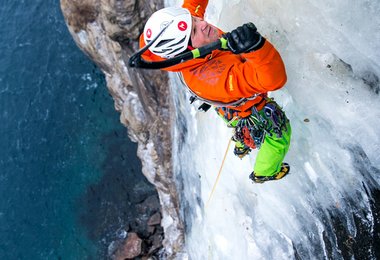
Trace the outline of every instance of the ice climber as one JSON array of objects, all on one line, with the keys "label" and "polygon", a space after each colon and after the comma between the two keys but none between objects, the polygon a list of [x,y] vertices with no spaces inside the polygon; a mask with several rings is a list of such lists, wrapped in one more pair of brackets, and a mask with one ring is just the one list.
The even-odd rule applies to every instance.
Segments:
[{"label": "ice climber", "polygon": [[285,114],[275,101],[267,96],[267,92],[276,90],[284,86],[287,79],[284,64],[280,55],[271,43],[260,34],[253,23],[246,23],[227,34],[204,20],[204,15],[209,0],[185,0],[182,7],[170,7],[159,10],[151,16],[144,27],[144,31],[140,38],[140,46],[143,47],[161,33],[156,40],[142,56],[145,60],[154,61],[160,61],[172,58],[186,51],[201,47],[216,41],[223,36],[227,41],[227,50],[213,50],[211,54],[179,63],[165,69],[174,72],[179,72],[183,82],[187,86],[193,97],[204,102],[201,107],[205,110],[212,106],[228,125],[234,129],[232,139],[235,143],[234,154],[241,158],[247,154],[253,149],[259,149],[253,171],[249,176],[254,182],[260,183],[270,180],[279,180],[289,172],[289,165],[283,161],[290,145],[291,127]]}]

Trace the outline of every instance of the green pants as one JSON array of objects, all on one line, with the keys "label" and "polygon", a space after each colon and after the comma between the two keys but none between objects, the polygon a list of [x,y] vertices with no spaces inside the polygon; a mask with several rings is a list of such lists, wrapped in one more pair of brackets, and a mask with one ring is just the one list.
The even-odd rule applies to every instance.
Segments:
[{"label": "green pants", "polygon": [[262,144],[258,152],[255,163],[254,168],[255,175],[260,176],[272,176],[280,171],[282,163],[288,151],[290,145],[291,133],[291,127],[289,121],[287,124],[287,130],[282,130],[282,137],[278,138],[273,134],[272,136],[266,135]]}]

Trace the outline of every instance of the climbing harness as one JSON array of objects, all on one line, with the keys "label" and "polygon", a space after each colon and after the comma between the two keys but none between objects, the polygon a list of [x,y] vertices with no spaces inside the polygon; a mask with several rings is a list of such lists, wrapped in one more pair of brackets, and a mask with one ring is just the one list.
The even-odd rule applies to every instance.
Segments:
[{"label": "climbing harness", "polygon": [[259,148],[263,142],[266,134],[270,136],[275,134],[277,138],[282,138],[282,130],[287,130],[286,124],[288,120],[284,113],[278,105],[271,99],[267,99],[267,103],[265,105],[262,110],[258,111],[254,105],[251,109],[252,114],[247,117],[241,118],[236,122],[235,120],[234,134],[232,138],[233,141],[238,141],[243,144],[252,149]]}]

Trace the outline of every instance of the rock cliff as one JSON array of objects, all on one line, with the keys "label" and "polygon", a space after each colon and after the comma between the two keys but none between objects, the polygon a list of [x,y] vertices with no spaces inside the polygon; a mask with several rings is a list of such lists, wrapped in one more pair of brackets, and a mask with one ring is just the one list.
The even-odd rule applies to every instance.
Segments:
[{"label": "rock cliff", "polygon": [[183,224],[179,216],[178,192],[175,184],[172,166],[171,149],[172,144],[171,135],[172,124],[171,109],[173,105],[169,91],[167,74],[159,71],[154,71],[130,69],[126,65],[129,56],[138,49],[138,38],[147,19],[155,11],[163,7],[163,1],[155,0],[150,1],[136,0],[61,0],[61,8],[70,32],[80,49],[84,51],[89,57],[105,73],[108,89],[114,100],[115,109],[121,113],[121,122],[127,127],[130,138],[138,144],[138,156],[142,161],[143,173],[151,183],[155,185],[159,195],[162,213],[162,219],[161,224],[164,229],[165,237],[163,241],[165,252],[168,258],[174,258],[182,250],[183,240]]}]

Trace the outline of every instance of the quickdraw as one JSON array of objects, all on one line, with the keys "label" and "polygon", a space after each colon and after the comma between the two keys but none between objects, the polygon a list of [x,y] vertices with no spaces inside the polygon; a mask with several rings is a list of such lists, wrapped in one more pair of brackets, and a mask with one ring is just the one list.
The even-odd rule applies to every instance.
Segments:
[{"label": "quickdraw", "polygon": [[239,141],[247,146],[252,149],[259,148],[260,148],[261,143],[263,142],[265,129],[264,126],[265,122],[259,121],[255,118],[252,116],[250,116],[245,118],[241,118],[238,122],[235,128],[235,132],[232,140]]}]

